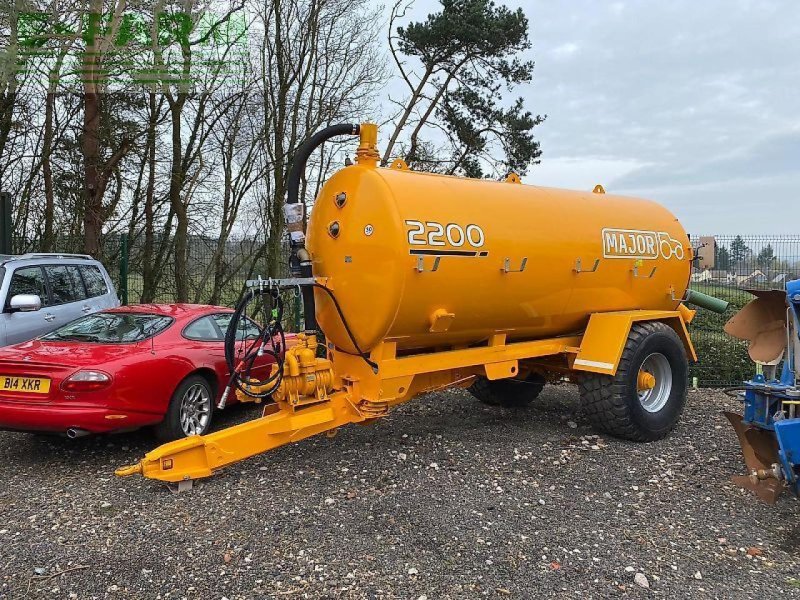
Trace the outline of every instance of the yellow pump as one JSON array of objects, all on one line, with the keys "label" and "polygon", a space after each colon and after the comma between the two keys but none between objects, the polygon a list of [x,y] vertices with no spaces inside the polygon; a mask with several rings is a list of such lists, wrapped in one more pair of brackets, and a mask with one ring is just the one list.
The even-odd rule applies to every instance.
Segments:
[{"label": "yellow pump", "polygon": [[[272,448],[350,423],[369,421],[385,415],[392,406],[424,392],[456,385],[466,387],[483,402],[517,407],[532,400],[549,380],[568,380],[578,383],[587,416],[599,427],[615,435],[641,441],[663,438],[677,421],[686,398],[687,359],[697,360],[685,326],[694,313],[681,303],[687,290],[693,254],[689,238],[675,217],[657,203],[607,194],[600,185],[592,192],[567,191],[523,185],[515,175],[503,181],[476,180],[413,172],[399,159],[388,168],[379,168],[376,125],[332,127],[332,134],[360,133],[356,163],[335,173],[323,186],[310,217],[306,251],[295,211],[287,211],[296,271],[306,276],[267,285],[304,286],[307,323],[317,323],[326,336],[325,357],[319,357],[315,333],[302,334],[284,356],[282,382],[259,419],[212,434],[171,442],[147,454],[140,463],[117,471],[121,476],[135,473],[170,482],[185,482],[210,475],[218,468]],[[293,172],[300,173],[311,146],[294,165]]]},{"label": "yellow pump", "polygon": [[[300,333],[297,337],[297,344],[286,351],[283,367],[284,371],[282,380],[273,397],[277,402],[285,402],[295,406],[305,402],[320,402],[328,399],[328,391],[332,385],[334,375],[331,360],[316,357],[318,344],[315,335]],[[249,401],[248,395],[243,392],[236,392],[240,401]],[[273,368],[282,368],[277,365]]]}]

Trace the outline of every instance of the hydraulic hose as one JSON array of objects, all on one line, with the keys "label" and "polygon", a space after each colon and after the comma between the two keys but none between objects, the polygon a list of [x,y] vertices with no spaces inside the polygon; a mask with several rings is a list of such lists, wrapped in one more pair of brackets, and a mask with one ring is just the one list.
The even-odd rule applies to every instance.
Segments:
[{"label": "hydraulic hose", "polygon": [[[277,289],[273,288],[251,288],[245,291],[237,304],[226,332],[224,346],[226,363],[230,373],[228,384],[217,408],[224,408],[230,391],[237,389],[249,396],[262,399],[271,396],[279,387],[283,378],[284,352],[286,351],[286,341],[282,323],[284,309],[283,302]],[[258,297],[269,298],[271,310],[263,309],[269,321],[259,336],[237,356],[236,350],[237,334],[240,330],[240,323],[247,318],[247,307]],[[328,294],[351,341],[359,357],[377,373],[379,367],[360,347],[354,335],[338,301],[332,291],[318,282],[305,287],[313,290],[314,286]],[[264,379],[254,378],[251,373],[256,359],[265,355],[271,356],[278,368]]]},{"label": "hydraulic hose", "polygon": [[[334,137],[346,135],[358,135],[360,131],[360,125],[351,123],[334,125],[324,128],[316,133],[299,147],[292,161],[287,184],[287,204],[297,204],[299,200],[299,193],[301,181],[308,159],[313,152],[326,141]],[[289,265],[291,274],[296,277],[313,277],[310,257],[303,247],[303,243],[292,241]],[[305,325],[305,330],[317,330],[317,325],[315,315],[315,310],[313,289],[305,286],[302,291],[302,295]]]},{"label": "hydraulic hose", "polygon": [[[233,387],[252,397],[265,398],[271,395],[280,385],[283,375],[283,354],[286,348],[284,331],[281,324],[283,316],[283,303],[277,291],[253,288],[246,291],[238,302],[227,330],[224,344],[226,364],[231,375],[227,388],[219,407],[223,408],[229,392]],[[240,330],[239,325],[246,316],[248,305],[260,296],[271,299],[270,306],[276,306],[274,311],[264,310],[267,320],[262,332],[249,346],[245,344],[245,352],[237,358],[236,351],[237,334]],[[264,379],[254,378],[251,373],[255,360],[266,355],[271,356],[278,368]],[[262,390],[258,392],[253,391],[256,387]]]},{"label": "hydraulic hose", "polygon": [[[326,292],[330,298],[334,305],[345,330],[358,355],[365,361],[367,365],[371,367],[374,373],[378,373],[379,367],[377,363],[371,360],[367,354],[361,349],[345,317],[338,301],[332,291],[328,288],[318,283],[314,283],[312,287],[317,287]],[[307,286],[311,288],[312,286]]]}]

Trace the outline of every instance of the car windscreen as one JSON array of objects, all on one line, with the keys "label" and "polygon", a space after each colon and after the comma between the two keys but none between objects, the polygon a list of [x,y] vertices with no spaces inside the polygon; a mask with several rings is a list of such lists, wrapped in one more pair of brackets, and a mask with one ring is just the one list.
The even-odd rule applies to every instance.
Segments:
[{"label": "car windscreen", "polygon": [[49,341],[74,341],[110,344],[135,342],[144,340],[154,336],[168,328],[173,322],[173,318],[161,315],[142,313],[98,313],[80,318],[40,338]]}]

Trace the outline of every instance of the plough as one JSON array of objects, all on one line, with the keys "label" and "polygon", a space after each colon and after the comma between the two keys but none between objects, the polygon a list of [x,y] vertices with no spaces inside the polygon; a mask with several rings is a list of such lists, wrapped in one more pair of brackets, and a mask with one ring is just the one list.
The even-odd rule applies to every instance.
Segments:
[{"label": "plough", "polygon": [[756,297],[732,318],[725,326],[725,331],[732,336],[749,341],[749,355],[762,371],[738,389],[744,405],[743,414],[724,413],[735,429],[749,474],[733,477],[734,483],[755,493],[760,499],[771,504],[776,502],[783,489],[787,489],[796,496],[800,496],[800,387],[797,382],[800,371],[800,280],[787,282],[785,292],[778,290],[751,290]]}]

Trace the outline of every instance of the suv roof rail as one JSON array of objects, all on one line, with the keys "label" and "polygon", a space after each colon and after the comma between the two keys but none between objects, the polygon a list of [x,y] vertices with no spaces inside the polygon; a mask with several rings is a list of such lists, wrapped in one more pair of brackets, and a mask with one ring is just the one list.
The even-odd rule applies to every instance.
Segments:
[{"label": "suv roof rail", "polygon": [[77,258],[81,259],[94,260],[92,256],[86,254],[68,253],[54,253],[28,253],[16,256],[11,260],[16,260],[32,258]]},{"label": "suv roof rail", "polygon": [[27,253],[19,255],[4,255],[0,256],[0,267],[10,263],[21,260],[44,258],[60,258],[88,260],[95,260],[89,255],[83,254],[61,253]]}]

